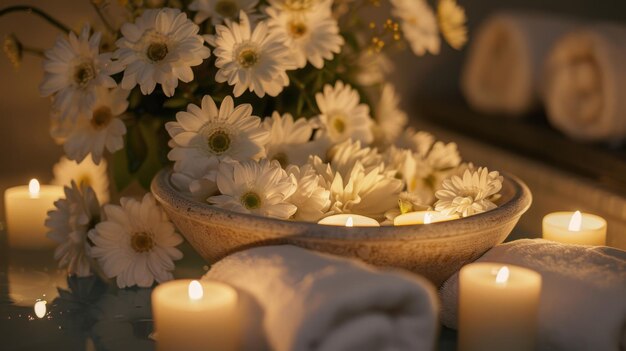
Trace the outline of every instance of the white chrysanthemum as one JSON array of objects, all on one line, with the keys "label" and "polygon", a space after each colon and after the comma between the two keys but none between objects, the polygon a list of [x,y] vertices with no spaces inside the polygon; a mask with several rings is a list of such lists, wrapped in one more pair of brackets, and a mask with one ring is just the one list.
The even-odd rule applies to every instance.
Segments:
[{"label": "white chrysanthemum", "polygon": [[319,117],[321,129],[317,136],[328,138],[331,142],[336,143],[349,139],[358,140],[366,144],[373,142],[372,121],[369,114],[369,106],[360,102],[359,94],[350,86],[338,80],[334,87],[328,84],[324,86],[322,93],[317,93],[315,97],[319,109],[321,113]]},{"label": "white chrysanthemum", "polygon": [[297,189],[288,201],[296,206],[297,210],[294,216],[294,220],[316,222],[323,217],[330,207],[330,192],[323,186],[324,180],[309,163],[301,167],[293,165],[287,167],[286,172],[290,175],[294,177],[297,183]]},{"label": "white chrysanthemum", "polygon": [[341,47],[344,43],[344,39],[339,33],[339,27],[337,21],[333,18],[330,10],[331,2],[325,1],[306,11],[300,11],[280,10],[279,8],[271,7],[266,10],[269,17],[268,22],[269,29],[281,34],[287,38],[287,46],[292,49],[298,68],[306,67],[307,61],[320,70],[324,65],[324,60],[332,60],[333,56],[341,52]]},{"label": "white chrysanthemum", "polygon": [[141,201],[130,198],[124,198],[120,200],[121,206],[108,204],[104,206],[104,213],[107,219],[96,225],[96,229],[87,234],[94,245],[91,249],[91,256],[97,259],[104,274],[110,278],[116,277],[118,287],[122,288],[136,285],[140,287],[151,287],[155,281],[162,282],[173,279],[172,272],[175,268],[173,261],[182,258],[182,253],[175,247],[183,241],[181,236],[177,234],[174,227],[163,210],[159,208],[152,194],[147,193]]},{"label": "white chrysanthemum", "polygon": [[378,167],[383,163],[383,157],[378,153],[377,149],[368,147],[363,147],[361,142],[349,139],[341,143],[337,144],[330,149],[328,153],[329,159],[333,169],[341,174],[346,179],[352,171],[357,162],[363,166],[366,172]]},{"label": "white chrysanthemum", "polygon": [[101,204],[109,202],[109,184],[106,161],[102,160],[100,164],[96,164],[90,159],[86,159],[79,163],[68,159],[66,157],[62,157],[59,162],[54,165],[53,170],[54,177],[51,184],[66,186],[70,186],[73,180],[80,185],[90,186],[96,194]]},{"label": "white chrysanthemum", "polygon": [[442,188],[435,193],[438,200],[435,204],[435,209],[447,215],[456,213],[464,217],[483,212],[493,209],[497,207],[492,201],[494,196],[496,196],[502,187],[503,178],[497,171],[489,172],[487,168],[480,168],[476,171],[466,170],[462,177],[457,176],[453,176],[443,181]]},{"label": "white chrysanthemum", "polygon": [[91,263],[88,253],[87,233],[94,228],[101,218],[99,202],[93,189],[85,185],[78,186],[74,181],[68,186],[64,186],[65,197],[54,202],[56,208],[48,213],[48,217],[44,224],[50,229],[46,236],[59,244],[55,250],[54,257],[59,263],[59,268],[67,268],[68,273],[83,277],[91,275]]},{"label": "white chrysanthemum", "polygon": [[371,86],[385,82],[388,76],[393,70],[393,64],[389,58],[382,52],[377,52],[373,50],[362,50],[359,54],[356,63],[355,61],[357,71],[355,78],[360,85]]},{"label": "white chrysanthemum", "polygon": [[264,146],[267,141],[268,131],[263,128],[260,118],[252,115],[252,108],[250,104],[242,104],[235,107],[232,97],[228,96],[223,100],[219,110],[211,97],[207,95],[202,98],[201,108],[191,103],[187,107],[187,111],[178,112],[176,116],[177,122],[166,122],[166,128],[172,138],[173,147],[168,156],[170,160],[175,162],[173,180],[177,186],[189,190],[195,195],[203,200],[217,190],[215,182],[217,175],[218,164],[221,160],[230,159],[237,161],[246,161],[264,156]]},{"label": "white chrysanthemum", "polygon": [[259,22],[253,30],[247,15],[243,11],[240,15],[240,22],[227,21],[225,25],[216,25],[216,35],[207,38],[208,42],[215,47],[214,53],[217,58],[215,64],[218,69],[215,80],[221,83],[226,82],[230,85],[234,85],[234,94],[237,98],[247,90],[262,98],[266,93],[271,96],[276,96],[290,83],[286,70],[295,68],[290,50],[285,44],[286,38],[269,32],[266,21]]},{"label": "white chrysanthemum", "polygon": [[187,7],[191,10],[197,12],[193,20],[197,23],[203,22],[210,17],[212,25],[217,25],[223,23],[224,20],[238,20],[239,18],[240,11],[244,11],[249,17],[255,16],[255,8],[259,0],[195,0]]},{"label": "white chrysanthemum", "polygon": [[111,54],[99,54],[99,45],[102,33],[96,33],[90,37],[90,28],[86,25],[78,38],[73,32],[69,33],[69,38],[61,37],[56,41],[55,46],[45,52],[46,59],[43,64],[45,75],[39,89],[42,96],[49,96],[54,95],[53,108],[56,114],[63,120],[67,118],[73,121],[80,114],[91,110],[96,101],[96,88],[101,87],[111,88],[116,86],[115,81],[109,76],[107,68],[110,62]]},{"label": "white chrysanthemum", "polygon": [[409,149],[421,156],[425,157],[428,152],[431,148],[435,141],[435,137],[431,134],[427,132],[421,131],[417,132],[412,128],[408,128],[396,141],[395,146],[405,149]]},{"label": "white chrysanthemum", "polygon": [[154,90],[157,83],[161,84],[162,89],[166,96],[173,96],[179,80],[185,82],[189,82],[193,80],[194,75],[191,67],[199,65],[210,56],[210,49],[204,46],[204,40],[198,33],[199,27],[187,18],[186,14],[176,9],[165,8],[157,10],[147,10],[133,23],[125,23],[121,28],[122,37],[115,44],[120,48],[114,53],[117,60],[114,64],[118,70],[124,70],[124,75],[120,86],[125,89],[133,89],[138,83],[143,94],[151,94]]},{"label": "white chrysanthemum", "polygon": [[271,161],[264,159],[259,162],[255,161],[239,162],[224,162],[220,164],[217,179],[217,185],[221,194],[211,197],[207,200],[215,206],[238,212],[282,219],[288,219],[296,213],[297,207],[286,200],[297,190],[296,180],[285,172],[277,161]]},{"label": "white chrysanthemum", "polygon": [[394,146],[390,146],[383,154],[383,160],[388,170],[392,171],[395,177],[404,181],[405,185],[410,179],[410,178],[414,173],[417,166],[417,162],[411,150],[407,149],[398,148]]},{"label": "white chrysanthemum", "polygon": [[95,163],[99,164],[102,159],[103,153],[105,149],[112,153],[123,148],[124,144],[123,137],[127,131],[124,123],[119,117],[127,110],[128,104],[127,98],[130,91],[117,88],[111,90],[104,88],[97,89],[97,99],[90,114],[78,119],[75,125],[64,136],[64,151],[69,159],[81,162],[90,154]]},{"label": "white chrysanthemum", "polygon": [[391,84],[384,84],[374,115],[376,121],[375,130],[375,134],[378,145],[388,145],[394,143],[404,130],[408,121],[406,113],[399,108],[399,97]]},{"label": "white chrysanthemum", "polygon": [[440,49],[440,41],[436,18],[432,9],[428,4],[426,0],[390,0],[393,6],[392,11],[392,15],[401,19],[401,29],[412,50],[416,55],[421,56],[429,52],[433,54],[438,54]]},{"label": "white chrysanthemum", "polygon": [[456,0],[439,0],[437,10],[437,17],[442,35],[451,47],[455,49],[461,49],[468,39],[466,23],[467,19],[463,8],[459,6]]},{"label": "white chrysanthemum", "polygon": [[313,150],[313,144],[309,142],[313,133],[313,127],[306,118],[300,118],[294,121],[292,115],[287,113],[282,116],[275,111],[270,118],[266,118],[263,122],[264,128],[269,131],[269,135],[268,142],[265,147],[267,158],[271,160],[277,160],[284,167],[292,164],[300,166],[306,163],[310,154]]},{"label": "white chrysanthemum", "polygon": [[384,220],[387,211],[397,206],[397,197],[403,189],[403,182],[395,178],[382,165],[367,171],[358,160],[346,178],[333,169],[331,165],[323,163],[319,157],[312,157],[309,162],[324,179],[324,185],[330,192],[331,205],[327,214],[351,213],[363,215],[374,218],[380,221]]}]

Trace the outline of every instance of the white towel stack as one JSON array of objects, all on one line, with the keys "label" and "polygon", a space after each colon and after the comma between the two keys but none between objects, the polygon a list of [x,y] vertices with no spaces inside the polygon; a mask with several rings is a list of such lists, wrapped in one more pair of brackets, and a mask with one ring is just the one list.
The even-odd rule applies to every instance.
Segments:
[{"label": "white towel stack", "polygon": [[[494,262],[515,265],[532,269],[542,274],[542,290],[540,300],[537,342],[538,350],[562,350],[573,351],[594,350],[613,351],[626,350],[626,252],[608,247],[596,247],[562,244],[540,239],[524,239],[496,246],[480,258],[477,262]],[[441,319],[444,325],[457,329],[458,283],[458,272],[444,283],[440,290],[442,305]]]},{"label": "white towel stack", "polygon": [[492,16],[479,28],[471,44],[461,80],[461,88],[469,104],[478,111],[489,113],[498,113],[510,116],[520,116],[539,106],[539,90],[543,63],[549,51],[557,40],[564,34],[575,27],[575,21],[568,19],[542,14],[518,12],[516,13],[500,13]]},{"label": "white towel stack", "polygon": [[545,65],[543,97],[550,122],[557,128],[574,139],[586,141],[611,140],[620,140],[626,138],[626,26],[613,24],[599,24],[576,30],[561,38],[552,50]]},{"label": "white towel stack", "polygon": [[[357,261],[313,252],[291,246],[273,246],[256,248],[234,254],[215,264],[204,277],[229,283],[253,299],[260,308],[262,326],[271,349],[278,351],[294,351],[317,350],[321,351],[376,350],[430,350],[434,348],[438,324],[437,320],[438,310],[437,296],[433,285],[425,279],[418,276],[398,271],[382,271]],[[253,320],[260,316],[247,316]]]}]

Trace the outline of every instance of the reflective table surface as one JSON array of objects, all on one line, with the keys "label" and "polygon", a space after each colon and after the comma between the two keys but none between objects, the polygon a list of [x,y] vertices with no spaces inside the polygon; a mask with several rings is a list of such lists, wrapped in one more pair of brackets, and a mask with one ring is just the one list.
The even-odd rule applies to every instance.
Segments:
[{"label": "reflective table surface", "polygon": [[[106,281],[96,276],[84,278],[68,277],[56,268],[52,250],[35,252],[8,250],[5,231],[0,229],[0,351],[51,350],[75,350],[79,351],[130,350],[134,351],[155,350],[155,345],[150,301],[152,288],[136,288],[118,289],[113,281]],[[184,244],[180,247],[186,257],[176,263],[175,278],[199,278],[210,268],[188,245]],[[456,350],[456,331],[441,327],[438,350]]]}]

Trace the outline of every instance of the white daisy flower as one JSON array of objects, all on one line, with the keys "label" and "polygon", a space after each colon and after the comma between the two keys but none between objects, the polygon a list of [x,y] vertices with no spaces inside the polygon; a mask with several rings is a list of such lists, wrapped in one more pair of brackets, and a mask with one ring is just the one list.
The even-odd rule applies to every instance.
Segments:
[{"label": "white daisy flower", "polygon": [[437,8],[437,17],[441,31],[443,36],[450,46],[457,50],[462,48],[467,41],[468,37],[466,24],[467,20],[464,9],[457,4],[456,0],[439,0]]},{"label": "white daisy flower", "polygon": [[417,166],[417,162],[411,150],[407,149],[398,148],[394,146],[390,146],[385,151],[382,156],[387,169],[393,172],[395,177],[404,181],[405,185],[413,175]]},{"label": "white daisy flower", "polygon": [[96,164],[90,159],[86,158],[80,163],[70,160],[63,156],[53,167],[53,173],[54,177],[51,183],[55,185],[70,186],[73,180],[80,185],[88,186],[93,189],[101,203],[107,203],[109,200],[109,183],[106,160],[102,160],[100,164]]},{"label": "white daisy flower", "polygon": [[255,9],[258,3],[258,0],[195,0],[187,7],[191,10],[197,12],[194,18],[195,23],[201,23],[210,18],[213,25],[217,25],[222,23],[226,20],[238,20],[240,11],[244,11],[249,17],[253,17],[255,14]]},{"label": "white daisy flower", "polygon": [[155,281],[162,282],[173,279],[172,272],[175,267],[173,261],[182,259],[182,253],[175,247],[183,241],[182,237],[177,234],[174,227],[163,210],[159,208],[152,194],[147,193],[141,201],[130,198],[124,198],[120,200],[121,206],[108,204],[104,206],[105,220],[96,225],[95,229],[87,235],[94,245],[91,249],[91,256],[97,259],[104,274],[110,278],[116,277],[117,287],[122,288],[136,285],[140,287],[151,287]]},{"label": "white daisy flower", "polygon": [[319,5],[326,6],[330,7],[332,0],[269,0],[270,5],[275,8],[286,11],[307,11]]},{"label": "white daisy flower", "polygon": [[371,50],[362,50],[359,55],[355,64],[357,71],[355,78],[358,84],[365,86],[371,86],[385,82],[389,74],[393,72],[393,64],[389,58],[382,52],[378,52]]},{"label": "white daisy flower", "polygon": [[53,47],[45,52],[44,71],[44,78],[39,87],[41,96],[53,96],[53,109],[61,120],[69,119],[74,121],[79,114],[89,112],[96,101],[96,91],[98,87],[112,88],[116,86],[115,82],[109,75],[108,66],[110,62],[111,54],[99,54],[99,45],[102,33],[95,33],[90,37],[90,26],[84,26],[78,38],[72,31],[68,38],[59,37]]},{"label": "white daisy flower", "polygon": [[283,168],[291,164],[298,165],[302,165],[306,163],[310,154],[312,145],[309,142],[313,133],[313,127],[306,118],[300,118],[294,121],[292,115],[288,113],[281,116],[278,112],[274,112],[270,118],[266,118],[263,122],[263,127],[269,131],[269,135],[268,142],[265,147],[267,158],[271,160],[278,160]]},{"label": "white daisy flower", "polygon": [[124,123],[119,117],[127,110],[128,104],[127,98],[130,91],[117,88],[111,90],[104,88],[97,89],[97,98],[92,111],[87,115],[78,119],[75,126],[64,135],[64,151],[69,159],[81,162],[90,154],[92,159],[96,164],[100,163],[105,149],[112,153],[123,148],[124,144],[123,137],[126,133],[126,128]]},{"label": "white daisy flower", "polygon": [[403,183],[388,172],[382,164],[368,172],[358,160],[347,177],[343,177],[341,173],[333,170],[332,165],[326,164],[318,157],[312,157],[309,162],[324,179],[323,185],[330,191],[331,206],[326,215],[345,213],[350,213],[364,215],[381,221],[385,219],[385,213],[397,205],[397,197],[403,189]]},{"label": "white daisy flower", "polygon": [[429,52],[432,54],[438,54],[440,49],[440,41],[436,18],[432,9],[428,4],[426,0],[390,0],[393,6],[391,14],[401,20],[401,29],[415,55],[421,56]]},{"label": "white daisy flower", "polygon": [[269,31],[265,21],[259,22],[253,30],[248,17],[243,11],[240,15],[240,23],[227,21],[225,25],[216,25],[216,35],[207,39],[211,45],[215,47],[214,53],[217,58],[215,64],[218,69],[215,80],[221,83],[226,82],[230,85],[234,85],[234,94],[237,98],[247,90],[262,98],[266,93],[271,96],[277,96],[289,83],[289,79],[285,70],[296,68],[290,50],[285,44],[286,39]]},{"label": "white daisy flower", "polygon": [[172,178],[176,185],[192,192],[195,196],[204,200],[217,190],[216,183],[218,165],[222,160],[229,159],[237,161],[257,160],[265,154],[265,146],[269,133],[261,124],[261,118],[252,115],[252,106],[248,104],[242,104],[235,107],[232,97],[228,96],[223,100],[219,110],[211,97],[207,95],[202,99],[201,108],[191,103],[187,107],[187,111],[178,112],[176,116],[177,122],[168,122],[165,126],[172,138],[172,149],[168,155],[168,159],[175,162],[174,167],[175,172]]},{"label": "white daisy flower", "polygon": [[406,113],[399,108],[399,97],[391,84],[385,84],[382,89],[374,115],[376,121],[374,133],[376,137],[378,145],[388,145],[394,143],[404,130],[408,121]]},{"label": "white daisy flower", "polygon": [[237,162],[224,162],[220,164],[217,179],[217,185],[221,194],[209,198],[208,202],[218,207],[238,212],[282,219],[287,219],[293,216],[297,210],[296,206],[289,202],[288,198],[292,196],[297,188],[296,180],[285,172],[277,161],[271,161],[264,159],[259,162],[255,161]]},{"label": "white daisy flower", "polygon": [[328,138],[331,142],[336,143],[349,139],[358,140],[366,144],[373,142],[372,121],[369,114],[369,106],[360,102],[360,98],[358,92],[339,80],[334,87],[328,84],[324,86],[322,93],[317,93],[315,97],[319,109],[321,113],[318,117],[321,125],[321,130],[317,133],[316,137],[323,137]]},{"label": "white daisy flower", "polygon": [[49,229],[47,236],[59,244],[54,253],[54,258],[59,261],[59,268],[67,268],[69,274],[75,274],[80,277],[90,276],[91,272],[91,263],[88,253],[87,233],[94,228],[101,218],[100,207],[97,197],[92,188],[85,185],[78,186],[73,180],[70,185],[64,187],[65,197],[56,201],[54,210],[49,211],[45,224]]},{"label": "white daisy flower", "polygon": [[341,52],[341,47],[344,43],[344,39],[339,33],[339,27],[337,22],[332,16],[330,9],[331,3],[324,2],[313,7],[307,11],[298,11],[280,10],[279,8],[271,7],[267,8],[266,12],[269,16],[268,21],[269,30],[280,33],[287,38],[287,46],[292,49],[298,68],[306,67],[307,61],[320,70],[324,65],[324,60],[332,60],[333,56]]},{"label": "white daisy flower", "polygon": [[164,8],[157,10],[147,10],[133,23],[125,23],[121,28],[122,37],[116,43],[119,49],[114,53],[117,60],[114,64],[119,71],[124,70],[124,75],[121,83],[121,87],[129,90],[139,84],[143,95],[151,94],[154,90],[157,83],[161,84],[162,89],[166,96],[173,96],[179,80],[185,82],[189,82],[193,80],[194,75],[191,67],[199,65],[210,56],[210,49],[204,46],[204,40],[198,33],[199,27],[187,18],[186,14],[181,12],[177,9]]},{"label": "white daisy flower", "polygon": [[296,206],[297,210],[293,218],[300,221],[316,222],[323,217],[330,207],[330,192],[323,186],[324,182],[323,178],[315,170],[309,163],[300,167],[293,165],[287,167],[286,172],[296,180],[297,184],[297,189],[288,201]]},{"label": "white daisy flower", "polygon": [[497,207],[492,201],[502,187],[503,178],[497,171],[489,172],[487,168],[480,168],[476,171],[466,170],[462,177],[458,176],[453,176],[443,181],[441,190],[438,190],[435,194],[438,200],[435,204],[435,210],[439,211],[446,215],[457,213],[463,217],[487,211]]}]

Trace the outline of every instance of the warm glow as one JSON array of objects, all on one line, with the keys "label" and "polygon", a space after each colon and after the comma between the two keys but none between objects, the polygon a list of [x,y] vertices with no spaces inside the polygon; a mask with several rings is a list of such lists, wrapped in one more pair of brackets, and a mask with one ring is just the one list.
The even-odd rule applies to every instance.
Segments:
[{"label": "warm glow", "polygon": [[424,216],[423,222],[424,224],[428,224],[432,223],[432,214],[430,213],[426,213]]},{"label": "warm glow", "polygon": [[582,215],[580,211],[576,211],[572,216],[568,226],[568,230],[571,231],[580,231],[582,226]]},{"label": "warm glow", "polygon": [[43,319],[46,314],[47,310],[46,303],[47,305],[47,301],[43,300],[38,300],[34,305],[34,311],[36,316],[41,319],[42,317]]},{"label": "warm glow", "polygon": [[40,189],[40,185],[37,179],[31,179],[29,183],[29,192],[31,196],[32,197],[36,197],[39,195]]},{"label": "warm glow", "polygon": [[509,277],[509,271],[508,267],[504,266],[498,270],[496,277],[496,283],[499,284],[503,284],[507,282]]},{"label": "warm glow", "polygon": [[203,296],[203,290],[202,285],[196,280],[194,280],[190,282],[188,291],[189,297],[192,300],[198,300],[202,298]]},{"label": "warm glow", "polygon": [[346,221],[345,226],[348,227],[352,227],[354,226],[353,219],[350,215]]}]

